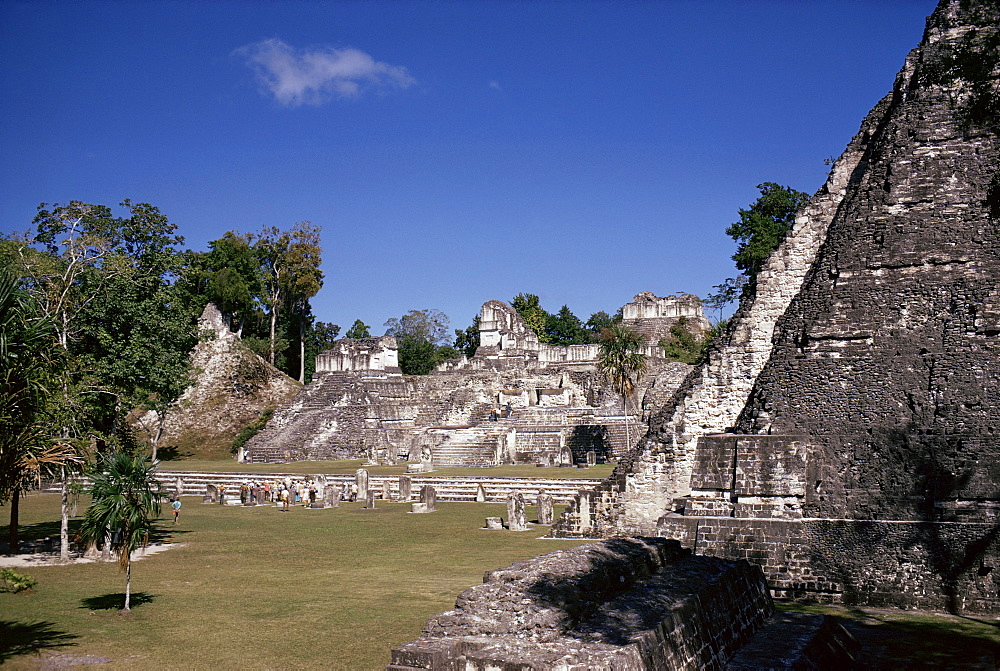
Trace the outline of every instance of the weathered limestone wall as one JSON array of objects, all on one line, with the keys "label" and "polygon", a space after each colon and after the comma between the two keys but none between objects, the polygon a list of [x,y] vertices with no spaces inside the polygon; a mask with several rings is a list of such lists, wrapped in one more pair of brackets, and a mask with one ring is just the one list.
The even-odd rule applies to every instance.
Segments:
[{"label": "weathered limestone wall", "polygon": [[980,613],[997,612],[998,581],[995,574],[1000,560],[995,524],[833,519],[760,519],[683,516],[664,517],[657,533],[680,541],[684,547],[696,550],[699,554],[733,559],[744,558],[762,567],[773,595],[778,597],[801,598],[828,603]]},{"label": "weathered limestone wall", "polygon": [[316,373],[331,372],[373,370],[399,374],[398,349],[395,338],[391,336],[355,339],[345,338],[335,341],[334,346],[316,356]]},{"label": "weathered limestone wall", "polygon": [[[830,510],[849,516],[929,520],[936,506],[946,503],[991,511],[1000,497],[1000,331],[1000,221],[988,204],[1000,188],[1000,123],[976,122],[968,108],[979,84],[1000,90],[1000,7],[967,10],[946,2],[931,19],[924,44],[910,55],[894,90],[894,107],[872,149],[870,162],[853,195],[831,226],[827,241],[801,291],[777,325],[772,356],[757,381],[736,428],[746,433],[794,433],[840,438],[815,456],[826,467]],[[967,49],[985,80],[970,81],[955,62]],[[970,50],[980,43],[992,45],[985,53]],[[993,111],[1000,118],[999,96]]]},{"label": "weathered limestone wall", "polygon": [[467,590],[457,597],[456,608],[429,619],[421,638],[393,650],[390,670],[454,668],[478,669],[503,668],[576,668],[665,669],[718,668],[741,647],[774,611],[760,572],[750,565],[690,556],[671,540],[638,538],[613,540],[559,551],[488,573],[483,584]]},{"label": "weathered limestone wall", "polygon": [[[660,516],[669,510],[675,498],[689,492],[694,455],[700,435],[722,432],[734,426],[755,379],[771,354],[771,339],[778,319],[795,296],[825,237],[827,228],[843,199],[853,176],[863,168],[866,149],[888,106],[885,100],[874,109],[842,156],[834,164],[827,182],[798,214],[793,228],[759,274],[757,295],[744,303],[731,320],[729,329],[714,347],[707,362],[693,372],[677,394],[651,418],[650,429],[636,453],[621,463],[596,499],[595,530],[602,534],[650,532]],[[556,534],[564,528],[572,534],[571,525],[557,526]]]}]

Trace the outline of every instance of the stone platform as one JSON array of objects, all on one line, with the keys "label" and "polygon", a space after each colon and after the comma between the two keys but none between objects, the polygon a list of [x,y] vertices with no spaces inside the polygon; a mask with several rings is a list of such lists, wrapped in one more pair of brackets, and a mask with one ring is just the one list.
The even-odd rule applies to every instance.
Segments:
[{"label": "stone platform", "polygon": [[429,619],[419,639],[393,649],[389,670],[446,669],[492,670],[497,669],[705,669],[740,668],[851,668],[858,645],[840,625],[821,616],[784,616],[773,619],[774,608],[760,569],[746,562],[694,556],[674,541],[657,538],[619,538],[551,553],[487,573],[483,584],[468,589],[457,598],[456,608]]}]

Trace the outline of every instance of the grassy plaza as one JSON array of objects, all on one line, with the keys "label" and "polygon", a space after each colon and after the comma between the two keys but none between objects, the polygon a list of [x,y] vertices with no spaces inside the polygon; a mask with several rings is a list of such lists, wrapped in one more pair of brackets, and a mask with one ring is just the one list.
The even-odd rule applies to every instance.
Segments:
[{"label": "grassy plaza", "polygon": [[[392,647],[416,638],[430,615],[449,609],[462,589],[481,582],[484,571],[583,541],[540,539],[547,527],[533,526],[528,532],[489,531],[483,528],[486,516],[506,516],[505,505],[487,503],[440,503],[437,513],[412,515],[408,504],[378,502],[375,510],[366,510],[360,502],[322,510],[203,505],[199,497],[184,497],[180,525],[172,527],[165,507],[154,542],[176,544],[132,564],[132,613],[120,615],[125,580],[114,562],[15,567],[39,581],[32,592],[0,593],[0,662],[13,669],[64,668],[74,664],[100,664],[99,669],[172,669],[299,668],[360,670],[384,668]],[[870,668],[992,668],[1000,650],[1000,628],[994,618],[778,604],[782,608],[820,611],[841,616],[864,646]],[[22,539],[58,538],[58,495],[34,493],[21,500]],[[534,507],[528,506],[527,517],[534,520]]]}]

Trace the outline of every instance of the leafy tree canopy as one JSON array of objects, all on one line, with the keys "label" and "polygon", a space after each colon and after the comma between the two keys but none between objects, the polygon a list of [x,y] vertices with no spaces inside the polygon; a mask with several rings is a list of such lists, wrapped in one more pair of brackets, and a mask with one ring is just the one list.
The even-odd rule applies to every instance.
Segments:
[{"label": "leafy tree canopy", "polygon": [[540,300],[537,295],[520,293],[512,299],[511,305],[537,336],[540,342],[545,343],[550,342],[550,337],[546,329],[550,315],[540,305]]},{"label": "leafy tree canopy", "polygon": [[438,310],[412,310],[401,317],[389,319],[385,324],[387,329],[385,335],[396,337],[400,368],[405,375],[422,375],[430,373],[434,368],[446,359],[460,356],[459,352],[448,343],[448,332],[449,318]]},{"label": "leafy tree canopy", "polygon": [[591,343],[591,334],[584,326],[580,319],[574,315],[567,305],[563,305],[555,315],[549,315],[546,321],[546,331],[550,344],[563,346]]},{"label": "leafy tree canopy", "polygon": [[732,257],[741,273],[737,278],[730,278],[715,288],[719,291],[707,298],[706,304],[713,307],[720,307],[738,298],[752,296],[756,289],[756,277],[768,257],[780,244],[793,225],[796,212],[808,201],[808,194],[769,181],[756,186],[762,195],[749,208],[739,210],[740,220],[726,228],[726,233],[737,242],[737,251]]},{"label": "leafy tree canopy", "polygon": [[470,358],[474,355],[480,344],[480,335],[479,330],[481,318],[478,314],[473,318],[472,324],[463,330],[456,329],[454,347],[458,352]]},{"label": "leafy tree canopy", "polygon": [[356,339],[363,338],[367,338],[371,337],[370,326],[366,325],[362,320],[356,319],[345,335],[346,338]]},{"label": "leafy tree canopy", "polygon": [[436,346],[445,344],[449,340],[448,335],[449,318],[443,313],[434,309],[411,310],[401,317],[388,319],[384,324],[386,328],[385,335],[403,339],[407,338],[427,341]]}]

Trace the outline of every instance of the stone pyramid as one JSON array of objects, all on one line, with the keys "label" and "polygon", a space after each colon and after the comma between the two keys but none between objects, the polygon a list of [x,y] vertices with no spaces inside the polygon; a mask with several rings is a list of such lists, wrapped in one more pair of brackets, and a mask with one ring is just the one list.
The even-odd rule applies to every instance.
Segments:
[{"label": "stone pyramid", "polygon": [[725,339],[652,421],[648,435],[592,498],[589,516],[565,515],[553,531],[557,535],[611,536],[638,533],[674,536],[697,552],[760,562],[775,594],[843,602],[1000,611],[1000,550],[1000,244],[1000,5],[994,0],[943,0],[928,20],[922,43],[909,54],[890,94],[877,104],[832,170],[828,181],[799,214],[794,228],[758,278],[757,295],[743,302]]}]

